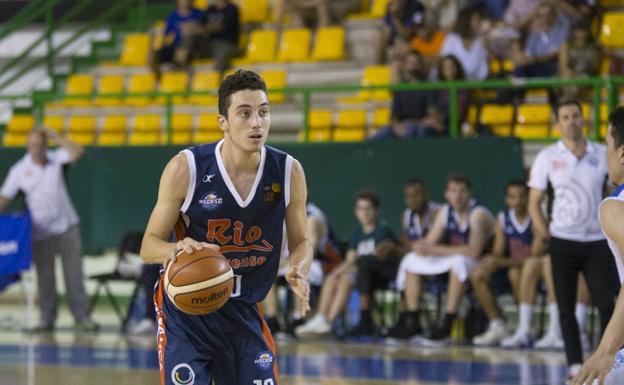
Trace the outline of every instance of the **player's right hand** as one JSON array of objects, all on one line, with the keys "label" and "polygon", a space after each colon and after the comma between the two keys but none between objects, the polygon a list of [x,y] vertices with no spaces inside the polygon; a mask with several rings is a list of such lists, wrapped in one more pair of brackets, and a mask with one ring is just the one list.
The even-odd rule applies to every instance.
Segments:
[{"label": "player's right hand", "polygon": [[180,251],[184,251],[189,254],[191,254],[195,251],[204,248],[212,248],[219,251],[220,247],[217,245],[204,242],[199,242],[191,238],[187,237],[177,242],[173,253],[169,256],[165,262],[165,267],[170,263],[175,261],[177,256]]}]

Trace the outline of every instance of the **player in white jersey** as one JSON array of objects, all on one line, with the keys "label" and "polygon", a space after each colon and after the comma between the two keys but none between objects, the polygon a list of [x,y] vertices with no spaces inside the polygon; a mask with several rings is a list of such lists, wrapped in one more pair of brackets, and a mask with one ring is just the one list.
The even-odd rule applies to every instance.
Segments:
[{"label": "player in white jersey", "polygon": [[[611,112],[608,121],[608,132],[606,138],[608,172],[610,180],[619,186],[614,193],[602,201],[599,212],[600,224],[615,257],[621,284],[624,280],[624,263],[623,259],[624,251],[624,107],[618,107]],[[584,364],[581,370],[573,380],[572,385],[592,384],[609,385],[624,384],[624,349],[620,350],[624,344],[624,286],[621,286],[615,309],[599,345],[596,351]]]}]

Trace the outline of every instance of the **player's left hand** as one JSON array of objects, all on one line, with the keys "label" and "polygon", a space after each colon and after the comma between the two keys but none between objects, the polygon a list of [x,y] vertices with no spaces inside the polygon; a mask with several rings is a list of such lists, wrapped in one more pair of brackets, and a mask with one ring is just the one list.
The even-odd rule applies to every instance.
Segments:
[{"label": "player's left hand", "polygon": [[572,380],[571,385],[594,385],[594,379],[598,380],[598,385],[603,385],[606,376],[613,367],[614,355],[609,354],[608,352],[604,352],[598,349],[583,365],[581,370]]},{"label": "player's left hand", "polygon": [[298,265],[292,265],[289,269],[285,276],[286,281],[289,283],[293,291],[301,303],[300,308],[301,316],[304,316],[310,309],[309,298],[310,288],[309,283],[307,279],[301,271],[301,267]]}]

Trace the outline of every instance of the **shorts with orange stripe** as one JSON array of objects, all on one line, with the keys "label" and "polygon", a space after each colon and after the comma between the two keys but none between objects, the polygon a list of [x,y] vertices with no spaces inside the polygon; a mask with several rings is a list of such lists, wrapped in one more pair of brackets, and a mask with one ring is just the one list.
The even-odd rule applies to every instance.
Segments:
[{"label": "shorts with orange stripe", "polygon": [[161,285],[158,285],[155,295],[158,317],[158,349],[162,385],[211,385],[213,380],[216,385],[279,385],[274,343],[258,306],[238,301],[229,301],[216,312],[200,316],[189,315],[178,310],[162,292]]}]

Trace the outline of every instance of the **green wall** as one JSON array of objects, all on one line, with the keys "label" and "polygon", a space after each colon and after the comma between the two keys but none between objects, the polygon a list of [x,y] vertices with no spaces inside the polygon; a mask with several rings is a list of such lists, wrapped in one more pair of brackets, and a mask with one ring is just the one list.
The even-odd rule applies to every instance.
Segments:
[{"label": "green wall", "polygon": [[[451,171],[460,171],[472,179],[474,196],[494,211],[502,206],[502,191],[506,182],[523,176],[521,141],[511,138],[482,138],[466,140],[438,139],[425,140],[315,144],[293,143],[275,145],[290,153],[301,162],[306,172],[310,199],[316,203],[327,213],[334,228],[340,236],[347,237],[354,223],[353,212],[353,197],[358,189],[365,186],[377,189],[382,199],[382,214],[398,231],[401,212],[403,208],[402,185],[409,178],[418,177],[426,181],[432,198],[441,201],[445,177]],[[182,147],[166,147],[90,147],[82,160],[68,171],[68,181],[71,194],[82,221],[83,240],[88,251],[96,252],[106,247],[116,246],[124,231],[143,230],[156,199],[160,174],[167,161]],[[0,149],[0,178],[4,179],[9,168],[24,152],[20,149]]]}]

